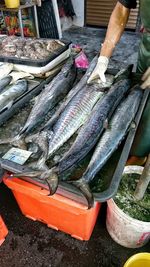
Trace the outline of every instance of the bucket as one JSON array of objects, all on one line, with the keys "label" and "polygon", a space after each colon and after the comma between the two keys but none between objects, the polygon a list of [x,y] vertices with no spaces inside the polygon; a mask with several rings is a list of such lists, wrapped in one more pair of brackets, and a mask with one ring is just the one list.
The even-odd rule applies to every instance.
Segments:
[{"label": "bucket", "polygon": [[[116,204],[113,199],[111,199],[107,201],[107,209],[106,226],[109,233],[113,240],[117,242],[119,244],[125,247],[132,248],[136,248],[141,247],[144,245],[149,241],[150,237],[150,222],[146,222],[135,219],[124,213]],[[136,173],[141,174],[143,170],[143,167],[139,166],[126,166],[124,170],[124,173]]]},{"label": "bucket", "polygon": [[20,5],[20,0],[5,0],[5,4],[6,8],[18,8]]},{"label": "bucket", "polygon": [[150,253],[139,253],[137,254],[136,254],[130,257],[127,261],[123,267],[141,267],[141,266],[145,267],[149,267],[150,265]]}]

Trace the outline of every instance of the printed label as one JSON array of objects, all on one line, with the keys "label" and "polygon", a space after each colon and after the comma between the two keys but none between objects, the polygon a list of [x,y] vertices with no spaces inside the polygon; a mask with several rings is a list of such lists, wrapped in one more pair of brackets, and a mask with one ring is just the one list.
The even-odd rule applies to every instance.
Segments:
[{"label": "printed label", "polygon": [[17,148],[12,148],[1,158],[6,159],[12,161],[21,165],[23,165],[25,163],[32,153],[32,152],[25,150],[24,150]]}]

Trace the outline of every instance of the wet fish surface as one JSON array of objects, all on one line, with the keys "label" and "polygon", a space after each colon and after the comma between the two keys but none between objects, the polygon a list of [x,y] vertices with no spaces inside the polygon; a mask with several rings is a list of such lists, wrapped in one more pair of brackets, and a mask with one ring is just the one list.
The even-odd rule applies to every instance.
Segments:
[{"label": "wet fish surface", "polygon": [[67,106],[64,111],[61,115],[56,123],[53,128],[53,137],[51,140],[49,144],[49,151],[48,153],[49,157],[73,135],[77,130],[80,126],[84,124],[92,109],[95,104],[98,100],[98,99],[102,97],[104,93],[101,91],[99,85],[93,85],[91,86],[87,85],[74,96]]},{"label": "wet fish surface", "polygon": [[27,83],[27,81],[25,80],[20,80],[18,81],[14,84],[11,86],[6,90],[0,94],[0,112],[2,112],[5,108],[9,109],[12,105],[15,100],[25,92],[26,92],[28,88]]},{"label": "wet fish surface", "polygon": [[87,155],[89,151],[93,148],[100,136],[105,127],[105,123],[107,119],[111,116],[113,112],[121,100],[125,95],[129,89],[131,83],[129,79],[123,79],[113,85],[109,91],[102,100],[103,101],[98,101],[89,118],[85,125],[82,127],[75,141],[70,149],[62,159],[59,163],[59,166],[60,172],[64,171],[69,168],[73,165],[77,163]]},{"label": "wet fish surface", "polygon": [[60,115],[68,104],[71,99],[72,99],[75,94],[81,90],[83,86],[86,86],[87,81],[93,70],[96,65],[97,61],[97,56],[95,56],[91,62],[89,67],[86,72],[78,83],[70,90],[64,103],[61,104],[59,108],[56,112],[45,125],[43,128],[44,129],[51,128],[56,122]]},{"label": "wet fish surface", "polygon": [[11,83],[12,77],[9,75],[5,77],[0,80],[0,93],[4,90],[7,85],[9,85],[10,81]]},{"label": "wet fish surface", "polygon": [[26,134],[30,132],[38,125],[42,122],[46,114],[61,100],[62,100],[71,88],[75,79],[76,75],[76,69],[74,65],[73,59],[69,59],[60,72],[46,87],[37,98],[35,103],[33,107],[25,124],[20,133],[21,134],[25,133]]},{"label": "wet fish surface", "polygon": [[136,86],[133,91],[131,91],[125,100],[119,105],[114,114],[111,120],[108,128],[104,133],[100,139],[93,154],[89,164],[81,179],[80,179],[73,183],[81,190],[87,199],[88,201],[89,207],[91,207],[93,203],[92,196],[90,193],[88,184],[93,180],[95,176],[105,164],[112,154],[118,147],[121,142],[125,136],[137,112],[140,102],[142,98],[142,90],[137,86]]},{"label": "wet fish surface", "polygon": [[[46,97],[44,91],[43,89],[43,93],[41,93],[43,101],[42,102],[40,96],[40,104],[39,102],[37,107],[36,103],[39,101],[37,100],[32,109],[24,126],[18,134],[18,135],[13,138],[9,138],[1,140],[0,139],[0,144],[8,144],[8,143],[21,148],[26,149],[26,143],[24,139],[24,137],[34,130],[43,119],[43,118],[48,111],[47,108],[45,110],[45,101]],[[97,62],[97,56],[95,56],[90,64],[90,65],[84,76],[82,78],[70,91],[67,96],[67,98],[65,102],[60,105],[60,107],[52,117],[45,125],[43,128],[44,131],[52,127],[56,122],[60,115],[63,111],[69,102],[77,92],[81,90],[82,87],[86,85],[86,83],[94,68]],[[49,85],[49,89],[51,92],[51,88],[54,83],[54,88],[58,89],[57,88],[56,82],[58,79],[58,88],[62,88],[62,83],[59,82],[62,81],[63,72],[61,75],[61,73],[52,80],[52,81]],[[70,67],[67,63],[67,68],[66,72],[68,73]],[[52,100],[52,98],[50,98],[50,103]],[[38,140],[38,134],[37,136],[36,140],[37,138]],[[38,112],[38,117],[37,114],[37,110]],[[73,79],[71,79],[72,81],[73,83]],[[43,139],[43,135],[42,133],[42,137]],[[49,106],[48,109],[50,108]],[[35,141],[34,139],[33,142]],[[44,142],[45,144],[45,139]]]}]

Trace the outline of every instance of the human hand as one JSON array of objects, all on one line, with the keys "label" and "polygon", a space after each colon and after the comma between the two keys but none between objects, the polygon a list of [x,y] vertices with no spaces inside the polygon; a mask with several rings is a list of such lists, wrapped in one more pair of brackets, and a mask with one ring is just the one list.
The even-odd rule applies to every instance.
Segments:
[{"label": "human hand", "polygon": [[148,68],[142,77],[142,80],[143,82],[141,86],[142,89],[150,88],[150,67],[148,67]]},{"label": "human hand", "polygon": [[104,74],[107,69],[109,61],[109,59],[108,58],[104,56],[100,56],[98,59],[98,61],[96,66],[89,78],[87,82],[88,83],[89,83],[95,79],[98,78],[100,78],[102,82],[106,82],[106,79]]}]

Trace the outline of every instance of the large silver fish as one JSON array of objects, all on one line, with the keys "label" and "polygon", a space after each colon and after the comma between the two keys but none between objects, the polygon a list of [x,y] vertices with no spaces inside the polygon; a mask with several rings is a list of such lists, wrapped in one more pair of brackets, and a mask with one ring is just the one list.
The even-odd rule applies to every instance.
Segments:
[{"label": "large silver fish", "polygon": [[63,67],[59,74],[50,82],[37,98],[35,103],[24,126],[21,131],[20,134],[26,133],[26,134],[32,131],[35,127],[42,122],[45,116],[48,112],[50,110],[61,100],[62,100],[67,93],[68,93],[72,86],[76,76],[76,69],[72,58],[71,57]]},{"label": "large silver fish", "polygon": [[74,186],[75,184],[80,189],[87,199],[89,208],[93,205],[93,201],[92,194],[89,188],[89,183],[93,180],[95,176],[100,170],[101,169],[112,154],[118,147],[121,142],[125,136],[130,125],[134,118],[139,106],[142,96],[142,90],[140,90],[138,86],[133,89],[134,90],[130,92],[126,99],[122,102],[116,110],[112,118],[106,131],[105,131],[97,145],[90,162],[88,166],[81,179],[78,180],[74,182]]},{"label": "large silver fish", "polygon": [[88,117],[93,107],[98,100],[98,99],[102,97],[104,93],[100,91],[100,87],[98,85],[94,85],[90,86],[87,85],[81,90],[73,97],[64,111],[60,116],[53,128],[53,136],[49,144],[49,151],[48,153],[49,157],[65,143],[77,130],[80,126],[84,124]]},{"label": "large silver fish", "polygon": [[5,109],[7,108],[8,109],[12,106],[13,102],[28,89],[27,82],[26,80],[20,80],[18,81],[14,84],[11,86],[6,90],[0,94],[0,112],[1,112]]},{"label": "large silver fish", "polygon": [[68,104],[69,102],[73,97],[76,93],[82,89],[82,87],[86,86],[87,81],[91,74],[97,62],[97,56],[95,56],[91,62],[89,67],[86,72],[78,83],[72,88],[68,94],[66,99],[65,102],[63,102],[55,113],[44,126],[43,129],[51,128],[56,122],[60,115]]}]

